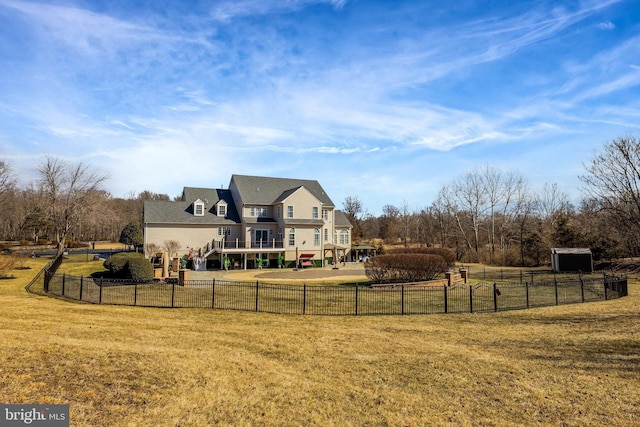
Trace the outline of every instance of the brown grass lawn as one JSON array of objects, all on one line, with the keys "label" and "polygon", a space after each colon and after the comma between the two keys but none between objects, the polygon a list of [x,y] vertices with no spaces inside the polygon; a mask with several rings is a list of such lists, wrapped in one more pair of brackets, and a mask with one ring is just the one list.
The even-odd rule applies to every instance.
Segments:
[{"label": "brown grass lawn", "polygon": [[24,285],[47,260],[32,259],[32,269],[15,271],[16,279],[0,280],[0,403],[70,403],[72,426],[92,426],[321,425],[325,426],[518,425],[602,425],[631,426],[640,424],[640,285],[634,280],[628,297],[612,301],[487,314],[360,317],[320,317],[187,309],[166,309],[88,305],[25,293]]}]

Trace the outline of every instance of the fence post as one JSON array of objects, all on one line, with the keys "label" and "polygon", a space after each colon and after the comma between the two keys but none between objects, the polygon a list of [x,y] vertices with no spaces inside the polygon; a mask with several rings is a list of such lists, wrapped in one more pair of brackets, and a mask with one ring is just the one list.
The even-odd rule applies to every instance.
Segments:
[{"label": "fence post", "polygon": [[497,294],[497,286],[495,282],[494,281],[493,287],[494,305],[494,311],[496,312],[498,311]]},{"label": "fence post", "polygon": [[99,303],[100,305],[102,301],[103,283],[103,278],[101,275],[100,279],[99,284],[100,282],[99,291]]},{"label": "fence post", "polygon": [[603,281],[604,295],[604,299],[605,301],[608,300],[607,285],[606,275],[603,275]]},{"label": "fence post", "polygon": [[51,279],[51,275],[50,275],[48,270],[45,270],[44,273],[44,279],[43,288],[46,293],[48,293],[49,289],[49,283]]},{"label": "fence post", "polygon": [[445,285],[443,286],[444,294],[444,312],[445,314],[448,313],[448,305],[447,290],[447,286]]},{"label": "fence post", "polygon": [[528,282],[525,282],[526,298],[526,307],[527,309],[530,308],[529,295],[529,287]]},{"label": "fence post", "polygon": [[138,284],[136,283],[134,283],[134,301],[133,305],[136,306],[137,304],[137,292]]},{"label": "fence post", "polygon": [[80,284],[79,297],[79,301],[82,301],[83,291],[83,276],[81,276],[80,279]]},{"label": "fence post", "polygon": [[63,273],[62,278],[62,291],[61,296],[63,296],[64,298],[65,293],[65,289],[66,273]]},{"label": "fence post", "polygon": [[470,309],[470,313],[473,313],[473,286],[471,285],[469,285],[469,293]]},{"label": "fence post", "polygon": [[584,287],[584,283],[582,277],[583,276],[580,276],[580,280],[581,298],[581,302],[583,303],[585,302]]},{"label": "fence post", "polygon": [[403,284],[401,288],[401,314],[404,315],[405,313],[405,285]]},{"label": "fence post", "polygon": [[559,303],[558,294],[558,290],[557,279],[556,281],[555,276],[554,274],[554,279],[555,297],[555,305],[557,306]]},{"label": "fence post", "polygon": [[304,284],[303,285],[303,304],[302,313],[303,315],[306,314],[306,295],[307,287],[306,283]]},{"label": "fence post", "polygon": [[215,277],[212,282],[212,299],[211,308],[214,309],[215,307]]},{"label": "fence post", "polygon": [[259,283],[260,282],[256,281],[255,300],[255,311],[258,312],[259,306]]},{"label": "fence post", "polygon": [[172,284],[172,288],[171,303],[171,308],[174,308],[175,290],[175,280]]},{"label": "fence post", "polygon": [[358,313],[358,286],[356,283],[355,288],[355,314],[357,317]]}]

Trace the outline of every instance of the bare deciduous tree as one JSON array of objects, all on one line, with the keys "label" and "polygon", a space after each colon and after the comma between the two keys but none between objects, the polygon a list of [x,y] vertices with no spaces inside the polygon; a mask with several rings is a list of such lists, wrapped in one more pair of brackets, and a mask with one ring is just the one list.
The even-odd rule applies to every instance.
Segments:
[{"label": "bare deciduous tree", "polygon": [[615,139],[605,146],[602,152],[596,154],[590,163],[584,165],[587,174],[578,177],[586,186],[585,190],[589,197],[597,199],[603,209],[615,218],[621,232],[630,240],[636,240],[632,237],[640,233],[640,140],[631,136]]},{"label": "bare deciduous tree", "polygon": [[46,203],[47,211],[55,233],[58,244],[57,250],[60,255],[64,249],[65,241],[72,227],[77,224],[89,205],[88,201],[92,193],[98,190],[102,183],[107,179],[107,175],[102,175],[93,171],[83,163],[70,164],[53,157],[48,157],[37,170],[39,177],[39,184]]},{"label": "bare deciduous tree", "polygon": [[359,240],[362,236],[361,228],[360,227],[360,222],[364,213],[365,213],[361,202],[358,196],[347,196],[343,203],[343,208],[344,212],[353,226],[352,233],[352,237],[355,242]]},{"label": "bare deciduous tree", "polygon": [[0,161],[0,200],[2,200],[3,196],[8,192],[14,188],[15,184],[15,178],[9,164],[1,160]]},{"label": "bare deciduous tree", "polygon": [[163,242],[163,247],[170,257],[172,257],[174,253],[175,254],[177,255],[177,251],[179,250],[181,246],[179,242],[174,240],[168,240]]},{"label": "bare deciduous tree", "polygon": [[408,247],[411,236],[412,226],[416,223],[414,215],[410,211],[409,206],[407,201],[405,200],[400,210],[401,238],[405,247]]}]

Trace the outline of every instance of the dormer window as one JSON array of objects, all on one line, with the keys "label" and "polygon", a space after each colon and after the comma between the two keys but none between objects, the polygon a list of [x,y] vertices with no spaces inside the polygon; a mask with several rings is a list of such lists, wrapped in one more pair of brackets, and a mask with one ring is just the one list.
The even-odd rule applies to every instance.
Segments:
[{"label": "dormer window", "polygon": [[199,199],[194,202],[194,216],[204,216],[204,212],[205,208],[204,202],[203,202]]},{"label": "dormer window", "polygon": [[224,201],[219,201],[217,205],[217,216],[222,217],[226,217],[227,211],[227,203]]}]

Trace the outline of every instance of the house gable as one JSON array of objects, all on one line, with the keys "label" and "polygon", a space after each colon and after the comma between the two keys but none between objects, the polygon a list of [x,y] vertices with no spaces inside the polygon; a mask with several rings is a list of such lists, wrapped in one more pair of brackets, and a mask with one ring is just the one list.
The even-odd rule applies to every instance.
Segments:
[{"label": "house gable", "polygon": [[311,192],[304,186],[299,187],[285,192],[274,202],[279,206],[282,206],[282,213],[284,221],[287,222],[298,220],[307,220],[316,221],[318,225],[322,225],[321,213],[322,207],[322,202]]}]

